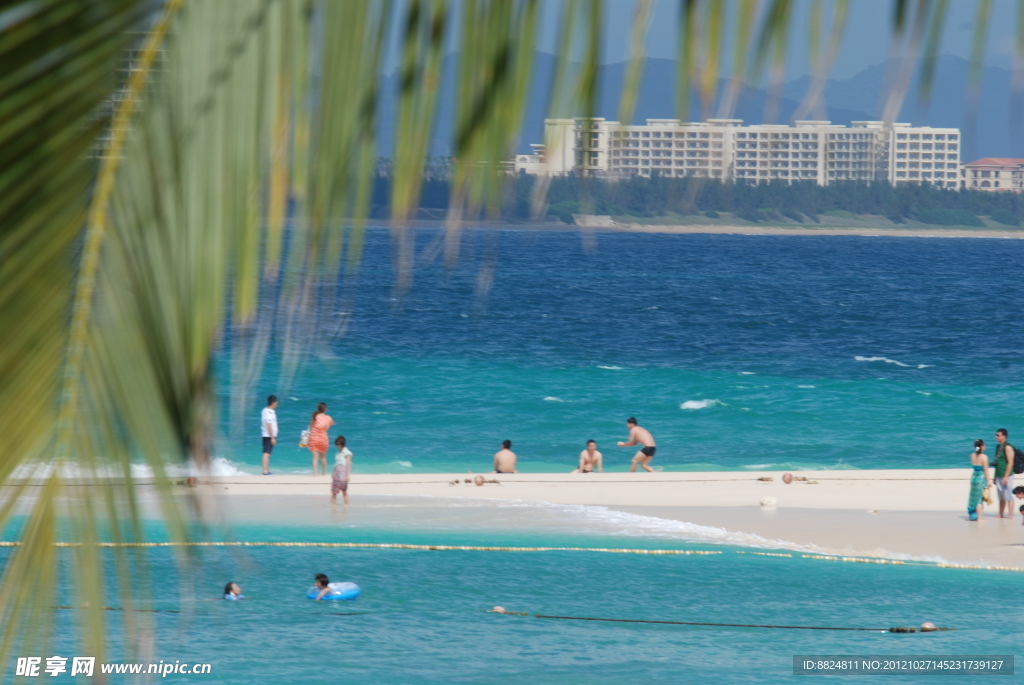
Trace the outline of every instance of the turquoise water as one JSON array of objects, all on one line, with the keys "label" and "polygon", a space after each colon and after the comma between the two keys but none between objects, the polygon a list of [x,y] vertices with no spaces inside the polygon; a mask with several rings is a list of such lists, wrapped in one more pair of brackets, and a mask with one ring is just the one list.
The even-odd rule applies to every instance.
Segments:
[{"label": "turquoise water", "polygon": [[[1020,620],[1007,604],[1020,587],[1020,574],[903,566],[880,566],[736,554],[737,548],[688,542],[684,537],[596,534],[599,524],[587,525],[585,511],[571,521],[575,534],[565,528],[566,508],[470,505],[460,512],[440,506],[390,505],[388,498],[374,498],[366,506],[315,525],[247,524],[234,531],[243,540],[365,541],[439,544],[674,548],[723,551],[712,556],[652,556],[580,552],[434,552],[372,549],[258,548],[201,551],[201,563],[186,572],[198,601],[187,603],[172,591],[157,599],[155,607],[168,613],[156,613],[159,636],[154,660],[212,663],[210,682],[571,683],[789,682],[794,654],[1012,654],[1019,644]],[[957,631],[915,635],[580,622],[533,618],[536,613],[548,615],[709,622],[881,628],[932,621]],[[352,603],[314,603],[303,598],[315,572],[325,572],[334,580],[354,580],[364,594]],[[157,550],[151,556],[157,587],[169,587],[178,574],[169,553]],[[248,599],[233,604],[215,599],[228,579],[241,583]],[[64,622],[53,652],[75,653]],[[527,617],[486,613],[494,605],[532,614]],[[890,682],[926,682],[919,677],[890,677]],[[197,681],[199,676],[171,676],[168,681]],[[0,549],[0,564],[10,552]]]},{"label": "turquoise water", "polygon": [[[418,262],[411,292],[397,300],[386,232],[371,230],[348,335],[309,353],[295,382],[286,388],[279,381],[280,352],[272,345],[245,414],[234,417],[228,409],[232,389],[226,358],[218,364],[223,409],[218,454],[243,472],[259,471],[258,411],[266,394],[279,394],[282,437],[272,464],[279,473],[307,470],[309,455],[296,442],[317,402],[324,401],[355,455],[358,471],[397,473],[484,470],[503,439],[512,439],[523,471],[570,471],[586,439],[597,439],[609,470],[626,470],[633,452],[613,446],[625,436],[624,420],[634,414],[659,440],[655,465],[666,470],[832,468],[930,468],[962,466],[975,437],[990,439],[997,427],[1024,431],[1024,331],[1016,304],[1024,297],[1024,243],[1015,240],[761,236],[595,234],[591,243],[570,232],[466,231],[459,268],[448,274],[436,263]],[[495,280],[485,298],[476,293],[479,270],[489,254],[495,263]],[[421,255],[437,232],[422,230],[418,237]]]}]

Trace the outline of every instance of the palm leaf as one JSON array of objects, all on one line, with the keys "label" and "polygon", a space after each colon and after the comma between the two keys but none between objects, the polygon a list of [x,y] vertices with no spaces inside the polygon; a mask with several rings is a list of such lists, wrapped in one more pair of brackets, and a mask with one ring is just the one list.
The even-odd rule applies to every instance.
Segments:
[{"label": "palm leaf", "polygon": [[[128,543],[147,540],[134,464],[149,467],[164,534],[176,542],[192,540],[194,516],[210,521],[210,503],[202,488],[177,491],[171,474],[208,466],[215,427],[213,359],[221,351],[232,358],[233,410],[241,416],[270,346],[282,354],[282,385],[347,322],[317,303],[349,302],[362,254],[375,163],[381,67],[396,14],[391,2],[288,0],[167,0],[155,6],[138,0],[21,0],[0,4],[0,362],[0,413],[5,419],[5,450],[0,456],[0,530],[17,530],[21,545],[6,562],[0,593],[0,662],[27,645],[45,644],[53,629],[49,597],[37,588],[57,586],[70,564],[84,650],[103,659],[107,626],[105,587],[115,587],[125,608],[145,607],[145,555],[136,548],[99,549],[99,540]],[[447,263],[455,263],[462,219],[496,214],[508,180],[501,164],[516,146],[532,75],[540,7],[539,0],[467,0],[458,6],[462,19]],[[442,62],[454,8],[444,0],[407,0],[398,19],[399,88],[391,205],[399,294],[412,286],[411,232],[436,115]],[[681,0],[676,114],[689,118],[691,90],[698,94],[706,116],[716,95],[726,34],[732,36],[731,76],[719,111],[731,112],[746,72],[755,82],[770,65],[770,89],[776,102],[794,13],[792,0],[771,0],[759,22],[757,0],[726,3]],[[556,117],[581,116],[585,135],[596,113],[604,19],[602,2],[564,2],[549,110]],[[947,0],[893,0],[892,22],[901,63],[886,101],[885,120],[896,117],[924,42],[921,98],[929,98]],[[634,13],[629,70],[618,112],[624,124],[632,116],[642,79],[643,43],[653,3],[640,0]],[[816,109],[845,25],[848,0],[835,1],[827,45],[813,49],[816,73],[801,112]],[[971,88],[977,87],[992,0],[979,0],[972,53]],[[136,653],[152,644],[153,626],[129,610],[120,616]],[[477,283],[480,302],[491,284],[495,267],[492,251]],[[820,4],[814,4],[811,44],[820,45]],[[534,185],[534,211],[544,210],[544,180]],[[127,81],[114,68],[131,47]],[[83,543],[60,552],[55,543],[68,539]],[[1018,28],[1018,47],[1024,44],[1024,20]]]}]

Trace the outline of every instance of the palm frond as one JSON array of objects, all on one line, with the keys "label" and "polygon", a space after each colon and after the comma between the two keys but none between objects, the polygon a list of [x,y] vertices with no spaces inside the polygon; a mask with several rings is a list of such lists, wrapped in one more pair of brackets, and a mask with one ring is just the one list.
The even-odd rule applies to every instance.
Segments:
[{"label": "palm frond", "polygon": [[[227,349],[236,386],[231,409],[242,416],[269,349],[281,353],[281,385],[286,386],[307,355],[344,331],[362,251],[375,167],[381,72],[392,26],[398,21],[399,84],[391,206],[399,294],[412,286],[413,243],[411,233],[436,117],[445,48],[456,9],[461,12],[451,211],[445,263],[456,263],[461,222],[497,212],[508,177],[501,164],[516,147],[529,95],[541,5],[539,0],[435,0],[326,2],[317,0],[43,0],[21,0],[0,7],[0,379],[0,413],[5,419],[5,450],[0,456],[0,532],[17,528],[22,546],[9,557],[0,587],[0,662],[24,644],[41,644],[52,634],[52,607],[37,587],[61,583],[61,570],[72,564],[84,648],[102,658],[109,619],[100,611],[107,587],[115,586],[127,608],[149,601],[133,578],[147,563],[139,549],[99,550],[97,541],[134,542],[147,538],[135,466],[148,466],[165,536],[189,540],[193,518],[212,512],[202,489],[178,490],[171,475],[208,466],[216,422],[213,358]],[[769,67],[769,102],[777,103],[796,5],[790,0],[720,2],[680,0],[676,116],[688,120],[694,92],[706,117],[716,97],[727,36],[731,36],[730,76],[718,112],[730,116],[746,75],[756,83]],[[555,117],[583,117],[582,134],[597,112],[605,18],[603,2],[564,2],[548,113]],[[919,60],[922,66],[920,98],[929,99],[948,0],[893,0],[891,14],[898,65],[882,116],[894,120]],[[814,79],[798,115],[817,110],[846,25],[850,0],[834,0],[827,40],[823,40],[824,10],[815,0],[809,30]],[[654,2],[638,0],[632,25],[630,62],[618,113],[623,124],[632,117],[642,77],[644,41]],[[971,87],[976,93],[993,2],[978,0],[972,51]],[[154,627],[134,612],[122,612],[132,650],[145,650]],[[1019,12],[1015,88],[1024,90],[1024,9]],[[478,280],[478,296],[487,293],[495,269],[493,251]],[[543,177],[533,187],[534,212],[542,215],[547,186]],[[59,552],[53,543],[68,537],[84,544]],[[131,47],[127,82],[115,69]]]}]

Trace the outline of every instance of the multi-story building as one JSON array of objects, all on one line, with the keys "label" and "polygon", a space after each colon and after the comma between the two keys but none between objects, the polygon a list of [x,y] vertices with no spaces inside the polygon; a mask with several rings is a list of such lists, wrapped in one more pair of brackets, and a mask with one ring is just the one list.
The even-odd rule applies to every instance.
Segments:
[{"label": "multi-story building", "polygon": [[1003,192],[1007,191],[1018,192],[1024,191],[1024,159],[1018,158],[984,158],[963,165],[961,172],[961,187],[976,190],[994,192]]},{"label": "multi-story building", "polygon": [[670,119],[648,119],[644,126],[623,126],[600,118],[546,119],[544,145],[534,144],[530,155],[517,155],[514,170],[528,173],[559,175],[572,172],[609,177],[637,175],[691,176],[748,182],[805,181],[825,185],[842,181],[886,181],[893,184],[926,183],[952,188],[958,187],[960,134],[958,129],[919,127],[896,123],[888,126],[876,121],[852,122],[851,126],[834,125],[826,121],[798,121],[793,125],[742,125],[742,119],[710,119],[705,122],[688,123]]}]

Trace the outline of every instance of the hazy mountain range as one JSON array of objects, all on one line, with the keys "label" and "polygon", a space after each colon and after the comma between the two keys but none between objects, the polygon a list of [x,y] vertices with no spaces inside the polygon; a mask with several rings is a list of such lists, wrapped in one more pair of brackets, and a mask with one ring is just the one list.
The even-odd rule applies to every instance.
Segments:
[{"label": "hazy mountain range", "polygon": [[[1021,131],[1020,115],[1011,141],[1010,114],[1010,70],[992,66],[983,67],[975,126],[967,122],[969,62],[959,57],[943,56],[938,59],[932,98],[926,103],[918,101],[918,83],[916,75],[909,88],[898,120],[914,124],[961,128],[964,138],[963,160],[967,161],[986,156],[999,157],[1024,156],[1024,136]],[[849,124],[852,120],[880,120],[890,75],[885,65],[875,65],[865,69],[849,79],[829,79],[824,90],[825,118],[837,124]],[[633,120],[636,124],[648,118],[674,118],[676,69],[673,60],[648,58]],[[527,152],[530,143],[542,142],[543,126],[555,63],[555,57],[546,53],[536,53],[534,78],[518,149]],[[443,82],[431,151],[435,155],[451,155],[455,108],[453,104],[457,55],[449,55],[445,61]],[[617,119],[618,101],[626,69],[624,62],[603,67],[597,115]],[[391,134],[396,108],[396,73],[383,78],[380,154],[390,155],[393,143]],[[765,123],[766,89],[744,86],[731,117],[750,123]],[[783,84],[774,123],[790,123],[809,86],[811,77],[802,77]],[[690,120],[701,119],[698,103],[693,101]],[[710,110],[717,115],[718,102]],[[814,112],[806,118],[819,118]],[[724,80],[718,91],[724,91]]]}]

